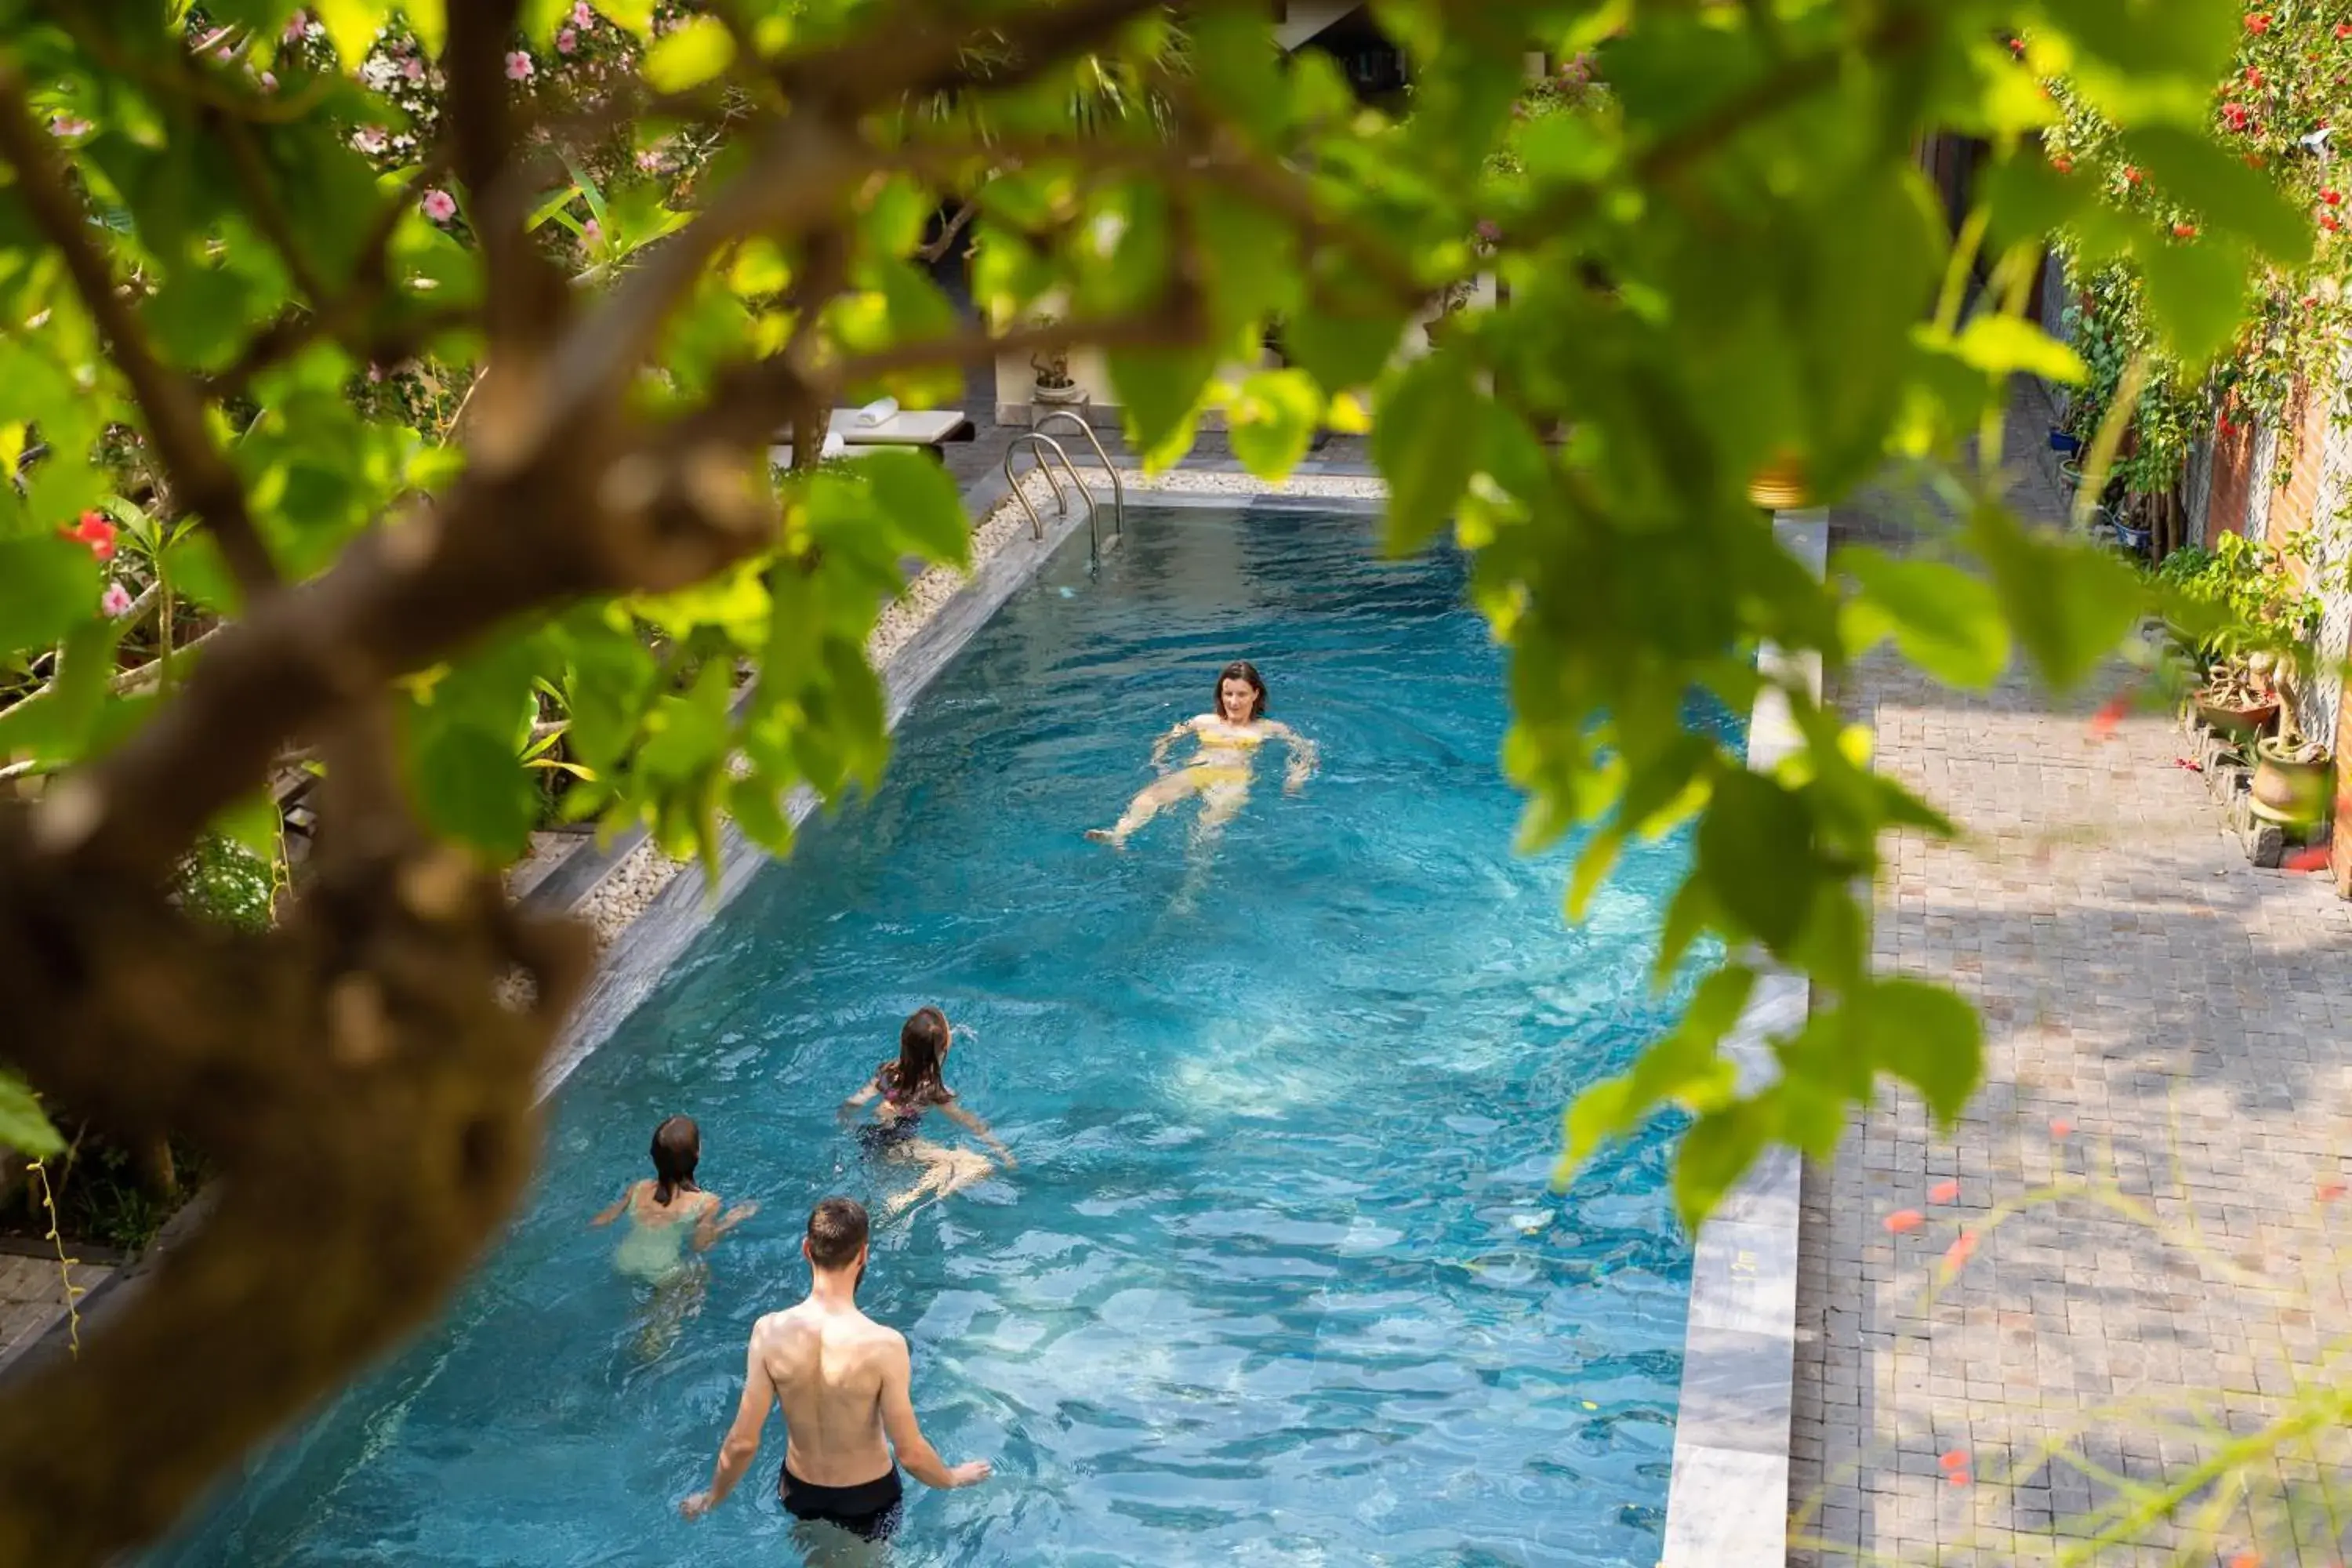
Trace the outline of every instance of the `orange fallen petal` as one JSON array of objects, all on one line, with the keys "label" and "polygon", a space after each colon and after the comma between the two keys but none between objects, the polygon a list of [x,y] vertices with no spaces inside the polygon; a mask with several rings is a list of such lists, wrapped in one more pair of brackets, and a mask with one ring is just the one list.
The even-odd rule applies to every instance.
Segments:
[{"label": "orange fallen petal", "polygon": [[2342,1180],[2327,1179],[2318,1183],[2316,1190],[2318,1200],[2324,1203],[2336,1201],[2343,1197],[2347,1190],[2347,1184]]},{"label": "orange fallen petal", "polygon": [[1889,1233],[1901,1234],[1916,1229],[1925,1223],[1925,1217],[1920,1211],[1914,1209],[1903,1209],[1889,1213],[1883,1221],[1884,1226]]},{"label": "orange fallen petal", "polygon": [[1955,1449],[1941,1456],[1938,1462],[1946,1470],[1958,1470],[1966,1469],[1969,1464],[1969,1457],[1967,1451]]},{"label": "orange fallen petal", "polygon": [[2055,1139],[2063,1140],[2072,1134],[2074,1125],[2064,1118],[2053,1118],[2049,1124],[2051,1135]]},{"label": "orange fallen petal", "polygon": [[2105,739],[2111,737],[2128,710],[2129,700],[2127,695],[2118,695],[2101,706],[2089,721],[2088,729],[2093,738]]},{"label": "orange fallen petal", "polygon": [[1930,1202],[1940,1205],[1952,1203],[1958,1195],[1961,1184],[1956,1180],[1946,1180],[1930,1188],[1927,1195]]},{"label": "orange fallen petal", "polygon": [[2229,1560],[2228,1568],[2261,1568],[2262,1560],[2258,1552],[2247,1551],[2237,1553]]},{"label": "orange fallen petal", "polygon": [[2329,866],[2330,852],[2326,847],[2310,847],[2299,849],[2285,857],[2282,863],[2284,868],[2294,872],[2307,872],[2326,869]]},{"label": "orange fallen petal", "polygon": [[1966,1468],[1948,1472],[1947,1479],[1948,1484],[1955,1487],[1964,1487],[1971,1484],[1971,1475]]},{"label": "orange fallen petal", "polygon": [[1976,1248],[1977,1239],[1973,1232],[1963,1230],[1952,1242],[1944,1256],[1944,1265],[1949,1270],[1956,1271],[1965,1265]]}]

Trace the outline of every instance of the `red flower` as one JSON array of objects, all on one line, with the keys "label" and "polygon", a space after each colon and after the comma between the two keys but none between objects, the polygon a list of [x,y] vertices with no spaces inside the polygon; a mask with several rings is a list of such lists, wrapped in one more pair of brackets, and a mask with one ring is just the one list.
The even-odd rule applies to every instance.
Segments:
[{"label": "red flower", "polygon": [[2258,68],[2249,67],[2244,74],[2244,79],[2250,87],[2261,88],[2264,81],[2263,74]]},{"label": "red flower", "polygon": [[2013,56],[2021,58],[2025,52],[2026,47],[2025,41],[2021,37],[2011,37],[2008,42],[2008,46]]},{"label": "red flower", "polygon": [[2252,112],[2242,103],[2232,100],[2222,105],[2221,112],[2229,129],[2234,132],[2244,132],[2248,127]]},{"label": "red flower", "polygon": [[2259,153],[2249,153],[2244,155],[2243,161],[2249,168],[2261,169],[2263,165],[2263,158]]},{"label": "red flower", "polygon": [[1890,1233],[1902,1234],[1917,1228],[1925,1223],[1925,1216],[1916,1209],[1902,1209],[1888,1214],[1883,1221],[1884,1227]]},{"label": "red flower", "polygon": [[58,529],[60,538],[87,544],[94,557],[101,562],[113,560],[117,552],[115,526],[101,514],[92,510],[82,514],[75,524]]},{"label": "red flower", "polygon": [[2127,184],[2138,184],[2143,179],[2142,173],[2134,165],[2126,164],[2122,172]]},{"label": "red flower", "polygon": [[1930,1189],[1927,1195],[1930,1202],[1940,1205],[1953,1202],[1959,1194],[1960,1184],[1956,1180],[1948,1180],[1938,1184]]},{"label": "red flower", "polygon": [[2319,218],[2319,226],[2326,231],[2332,233],[2339,231],[2343,226],[2333,213],[2323,213]]},{"label": "red flower", "polygon": [[2319,192],[2319,200],[2331,206],[2340,205],[2343,193],[2332,187],[2326,187]]},{"label": "red flower", "polygon": [[2339,39],[2352,39],[2352,23],[2343,23],[2336,26],[2335,29],[2335,36]]},{"label": "red flower", "polygon": [[2271,14],[2265,12],[2247,13],[2244,18],[2244,28],[2251,33],[2259,35],[2268,32],[2272,23]]},{"label": "red flower", "polygon": [[2070,154],[2062,153],[2053,156],[2051,161],[2053,168],[2058,173],[2066,174],[2073,172],[2075,163]]},{"label": "red flower", "polygon": [[2172,231],[2175,237],[2185,239],[2194,237],[2198,232],[2196,225],[2182,222],[2173,225]]}]

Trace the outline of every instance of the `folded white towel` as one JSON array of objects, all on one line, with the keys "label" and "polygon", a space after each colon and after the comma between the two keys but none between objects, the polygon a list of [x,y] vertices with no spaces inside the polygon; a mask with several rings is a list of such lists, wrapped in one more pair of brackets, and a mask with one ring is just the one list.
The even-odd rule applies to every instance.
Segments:
[{"label": "folded white towel", "polygon": [[846,455],[848,445],[844,437],[836,432],[827,431],[821,447],[821,459],[829,459]]},{"label": "folded white towel", "polygon": [[896,398],[886,396],[868,405],[858,411],[856,423],[862,427],[877,426],[887,421],[899,412],[899,405]]}]

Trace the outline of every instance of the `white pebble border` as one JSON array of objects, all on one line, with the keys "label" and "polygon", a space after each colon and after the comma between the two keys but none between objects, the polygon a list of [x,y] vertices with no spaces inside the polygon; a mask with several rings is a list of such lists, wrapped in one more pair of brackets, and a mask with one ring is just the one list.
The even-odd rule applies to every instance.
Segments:
[{"label": "white pebble border", "polygon": [[[688,867],[667,857],[649,839],[641,844],[592,888],[569,912],[592,926],[601,952]],[[1246,473],[1176,469],[1154,475],[1122,468],[1119,476],[1129,496],[1162,492],[1376,499],[1386,493],[1377,479],[1302,474],[1273,486]],[[918,576],[900,597],[884,608],[866,647],[869,664],[878,670],[952,597],[964,580],[964,574],[949,566],[931,566]],[[990,559],[1030,522],[1015,498],[1008,494],[990,511],[972,534],[972,566]],[[1043,516],[1053,505],[1052,491],[1041,470],[1033,469],[1020,483]]]}]

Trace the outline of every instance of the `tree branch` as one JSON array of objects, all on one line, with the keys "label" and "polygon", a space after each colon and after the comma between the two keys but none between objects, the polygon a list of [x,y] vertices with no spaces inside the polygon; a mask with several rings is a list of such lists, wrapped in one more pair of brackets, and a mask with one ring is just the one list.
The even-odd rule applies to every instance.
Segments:
[{"label": "tree branch", "polygon": [[21,72],[13,61],[0,58],[0,152],[16,170],[21,200],[63,259],[87,310],[108,341],[112,358],[129,381],[175,500],[184,510],[200,516],[214,531],[226,560],[249,600],[260,598],[278,586],[278,574],[251,520],[242,485],[208,432],[201,399],[193,382],[158,361],[135,318],[116,288],[109,265],[89,237],[89,223],[32,112]]}]

